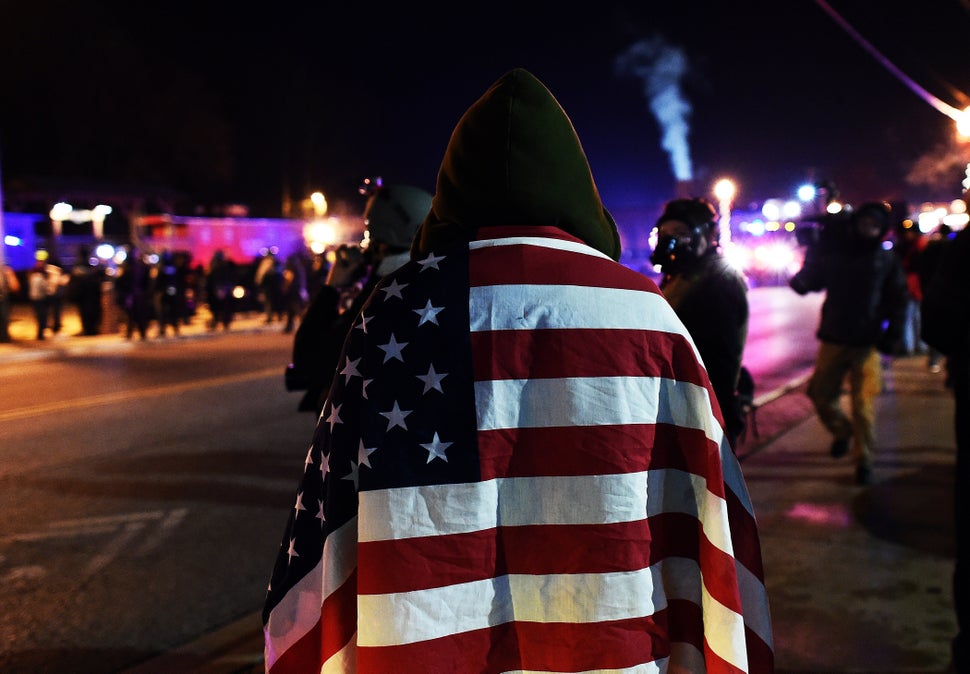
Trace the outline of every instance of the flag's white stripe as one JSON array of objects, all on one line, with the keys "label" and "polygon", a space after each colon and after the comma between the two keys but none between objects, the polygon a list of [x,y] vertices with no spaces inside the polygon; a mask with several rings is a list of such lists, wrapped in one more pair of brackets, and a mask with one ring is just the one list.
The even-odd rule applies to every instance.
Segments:
[{"label": "flag's white stripe", "polygon": [[[581,672],[563,672],[548,670],[507,670],[500,674],[660,674],[668,671],[667,667],[669,659],[664,658],[655,661],[639,664],[631,667],[606,669],[584,670]],[[700,671],[703,666],[703,660],[700,659],[701,668],[695,668],[684,671]]]},{"label": "flag's white stripe", "polygon": [[658,294],[637,290],[569,285],[512,284],[470,287],[470,331],[553,329],[616,329],[651,330],[676,333],[690,339],[689,334],[665,298]]},{"label": "flag's white stripe", "polygon": [[732,491],[751,517],[755,517],[754,510],[738,460],[728,442],[722,441],[720,450],[722,469],[725,485]]},{"label": "flag's white stripe", "polygon": [[706,535],[713,545],[730,554],[732,550],[725,501],[707,490],[705,478],[679,470],[659,470],[611,475],[502,478],[473,483],[434,485],[367,491],[359,493],[360,541],[364,542],[459,534],[492,529],[503,526],[606,524],[637,521],[663,513],[684,513],[700,519]]},{"label": "flag's white stripe", "polygon": [[773,649],[772,629],[769,603],[765,599],[765,584],[740,562],[735,564],[745,624],[754,631],[763,642]]},{"label": "flag's white stripe", "polygon": [[668,423],[704,431],[706,436],[719,444],[724,433],[713,415],[708,390],[698,385],[672,379],[653,377],[612,377],[572,377],[568,378],[488,380],[475,382],[475,400],[478,430],[483,431],[511,428],[531,428]]},{"label": "flag's white stripe", "polygon": [[502,246],[517,245],[527,245],[573,252],[610,260],[609,256],[591,247],[584,243],[545,237],[523,236],[480,240],[470,242],[469,246],[471,250]]},{"label": "flag's white stripe", "polygon": [[748,672],[747,650],[744,631],[744,617],[723,605],[710,595],[705,584],[702,588],[703,595],[702,606],[705,627],[704,632],[704,637],[712,651],[720,657],[744,672]]},{"label": "flag's white stripe", "polygon": [[705,607],[705,622],[725,634],[716,640],[717,653],[731,654],[730,644],[740,636],[743,645],[743,622],[737,614],[710,598],[698,582],[700,571],[696,561],[685,558],[669,558],[647,568],[629,572],[596,574],[510,575],[477,581],[409,592],[358,596],[359,621],[358,647],[373,647],[412,643],[492,627],[513,621],[547,623],[561,622],[578,624],[646,617],[664,609],[671,599],[686,600]]},{"label": "flag's white stripe", "polygon": [[360,538],[362,542],[465,533],[492,529],[498,526],[605,524],[643,520],[647,515],[648,475],[644,472],[616,475],[566,476],[503,478],[471,483],[432,485],[369,491],[359,493]]},{"label": "flag's white stripe", "polygon": [[320,619],[323,600],[339,588],[355,571],[357,560],[357,518],[354,517],[341,527],[333,531],[326,539],[321,561],[295,584],[272,610],[268,621],[264,628],[266,647],[265,657],[267,665],[271,666],[289,648],[312,629]]}]

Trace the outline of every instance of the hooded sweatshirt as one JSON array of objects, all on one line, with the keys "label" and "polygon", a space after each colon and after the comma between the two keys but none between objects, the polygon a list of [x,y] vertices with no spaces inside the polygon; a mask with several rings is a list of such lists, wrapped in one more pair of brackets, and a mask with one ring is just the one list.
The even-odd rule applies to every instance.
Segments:
[{"label": "hooded sweatshirt", "polygon": [[418,231],[412,246],[412,259],[423,258],[434,248],[451,241],[471,241],[480,227],[500,225],[556,227],[576,237],[615,260],[620,259],[621,243],[615,223],[602,203],[581,143],[570,120],[551,92],[530,72],[520,68],[510,71],[493,84],[464,114],[453,131],[438,174],[436,190],[431,210]]}]

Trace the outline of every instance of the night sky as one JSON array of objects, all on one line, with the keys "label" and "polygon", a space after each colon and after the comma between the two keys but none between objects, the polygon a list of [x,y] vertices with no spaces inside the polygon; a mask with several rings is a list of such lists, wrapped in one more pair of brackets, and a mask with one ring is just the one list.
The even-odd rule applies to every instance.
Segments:
[{"label": "night sky", "polygon": [[[654,210],[675,192],[675,164],[661,144],[663,128],[651,111],[645,73],[679,50],[684,70],[672,80],[687,126],[685,151],[697,194],[706,193],[714,179],[727,175],[740,183],[739,203],[790,196],[804,180],[832,180],[847,199],[948,199],[957,196],[969,148],[954,141],[954,123],[911,90],[812,0],[701,2],[695,0],[581,3],[580,9],[555,3],[453,3],[272,2],[248,8],[237,2],[4,1],[0,19],[0,165],[5,185],[36,178],[166,185],[185,194],[190,203],[248,203],[254,215],[279,215],[284,197],[299,199],[321,189],[335,208],[360,209],[356,186],[370,175],[433,189],[438,166],[454,124],[467,107],[507,70],[522,65],[546,83],[571,117],[586,150],[606,205],[621,222],[624,212]],[[958,0],[891,2],[833,0],[828,4],[898,68],[933,95],[960,109],[970,104],[970,9]],[[617,60],[638,44],[653,50],[638,70],[617,68]],[[920,183],[906,177],[912,167],[928,155],[931,177]]]}]

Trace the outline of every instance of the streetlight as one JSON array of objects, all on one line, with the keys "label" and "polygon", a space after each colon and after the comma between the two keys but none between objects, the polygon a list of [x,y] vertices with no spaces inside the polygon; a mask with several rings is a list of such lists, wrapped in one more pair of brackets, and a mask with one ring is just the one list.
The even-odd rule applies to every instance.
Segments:
[{"label": "streetlight", "polygon": [[729,179],[724,178],[717,181],[713,188],[713,192],[719,203],[720,219],[720,240],[723,245],[730,243],[731,236],[730,227],[731,204],[737,189],[735,183]]}]

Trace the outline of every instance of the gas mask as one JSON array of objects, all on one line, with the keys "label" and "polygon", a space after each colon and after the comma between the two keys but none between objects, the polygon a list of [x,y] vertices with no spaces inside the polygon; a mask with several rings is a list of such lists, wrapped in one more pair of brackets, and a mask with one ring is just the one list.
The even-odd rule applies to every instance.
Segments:
[{"label": "gas mask", "polygon": [[691,267],[698,259],[696,251],[699,232],[695,229],[689,239],[668,235],[659,236],[656,247],[650,257],[650,261],[653,265],[660,266],[664,274],[677,274]]}]

